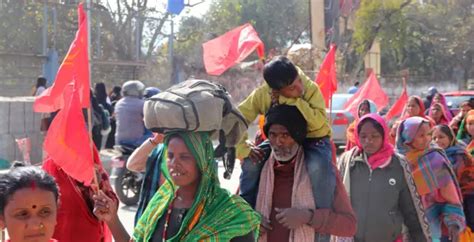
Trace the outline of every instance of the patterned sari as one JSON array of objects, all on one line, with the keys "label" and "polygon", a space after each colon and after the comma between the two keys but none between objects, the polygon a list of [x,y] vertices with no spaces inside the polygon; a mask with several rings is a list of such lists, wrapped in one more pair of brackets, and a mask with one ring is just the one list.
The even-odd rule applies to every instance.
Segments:
[{"label": "patterned sari", "polygon": [[[231,195],[227,190],[221,188],[219,182],[217,175],[217,167],[214,160],[213,146],[208,134],[204,132],[199,132],[185,133],[183,132],[171,134],[180,136],[195,158],[199,169],[201,173],[201,180],[192,206],[186,214],[178,233],[166,241],[228,241],[233,238],[245,235],[254,232],[255,238],[258,238],[258,231],[260,223],[260,216],[241,198],[235,195]],[[153,235],[159,220],[166,212],[175,195],[177,188],[172,182],[167,166],[166,157],[170,134],[165,138],[165,150],[161,167],[162,173],[166,180],[160,187],[148,205],[136,226],[133,235],[134,241],[144,242],[148,242]]]},{"label": "patterned sari", "polygon": [[429,124],[428,120],[418,117],[413,117],[405,120],[401,123],[397,133],[397,142],[396,146],[398,153],[405,156],[410,164],[417,190],[421,197],[430,225],[433,241],[440,241],[441,237],[447,235],[447,227],[454,225],[458,226],[462,232],[465,227],[465,218],[462,205],[462,198],[456,176],[448,159],[445,153],[442,149],[435,147],[429,147],[424,150],[415,150],[410,145],[422,124]]},{"label": "patterned sari", "polygon": [[447,156],[452,165],[457,177],[461,190],[463,197],[466,195],[474,195],[474,167],[473,158],[470,153],[467,152],[466,147],[464,143],[458,141],[454,136],[454,132],[450,135],[454,137],[451,141],[449,145],[445,150]]},{"label": "patterned sari", "polygon": [[419,107],[419,113],[414,115],[415,116],[410,116],[407,109],[408,107],[408,103],[406,104],[399,120],[396,121],[393,125],[390,131],[390,143],[394,145],[395,145],[396,141],[395,141],[398,128],[401,122],[411,117],[421,117],[427,120],[433,125],[434,125],[434,121],[429,117],[425,115],[426,110],[422,99],[418,96],[414,95],[415,96],[410,96],[409,99],[414,99],[418,105]]}]

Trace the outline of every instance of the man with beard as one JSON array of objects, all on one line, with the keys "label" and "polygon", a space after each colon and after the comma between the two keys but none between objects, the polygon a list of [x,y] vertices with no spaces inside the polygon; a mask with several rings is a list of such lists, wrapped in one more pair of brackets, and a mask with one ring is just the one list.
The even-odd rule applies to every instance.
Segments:
[{"label": "man with beard", "polygon": [[279,105],[270,109],[266,115],[266,121],[263,129],[270,142],[271,154],[268,160],[263,167],[260,178],[256,206],[256,210],[262,214],[261,235],[261,241],[319,241],[320,236],[333,235],[347,237],[353,236],[356,231],[356,218],[344,187],[339,176],[336,173],[336,188],[333,195],[334,199],[331,208],[318,208],[317,201],[313,196],[312,187],[310,177],[316,175],[309,173],[304,161],[304,153],[302,145],[306,135],[307,124],[303,116],[295,106]]}]

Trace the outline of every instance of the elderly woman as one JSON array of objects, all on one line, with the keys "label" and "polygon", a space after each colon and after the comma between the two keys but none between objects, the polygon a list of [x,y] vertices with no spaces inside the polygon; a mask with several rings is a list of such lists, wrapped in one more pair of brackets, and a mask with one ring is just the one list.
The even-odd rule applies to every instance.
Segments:
[{"label": "elderly woman", "polygon": [[402,122],[397,132],[397,141],[396,148],[398,152],[406,157],[411,167],[417,190],[421,197],[423,205],[426,211],[426,215],[430,224],[433,242],[450,240],[458,241],[459,233],[465,229],[465,218],[461,201],[462,201],[461,192],[453,168],[444,151],[438,147],[431,146],[431,126],[429,121],[420,117],[411,117]]},{"label": "elderly woman", "polygon": [[413,117],[420,117],[424,118],[428,120],[434,124],[434,121],[431,120],[431,118],[425,115],[426,110],[422,99],[418,96],[410,96],[406,105],[405,106],[400,118],[394,123],[390,131],[390,143],[395,144],[396,133],[399,126],[401,122],[408,118]]},{"label": "elderly woman", "polygon": [[100,193],[95,198],[95,213],[97,217],[107,222],[113,234],[115,241],[200,241],[204,240],[213,241],[253,241],[257,238],[260,221],[260,216],[241,198],[231,194],[220,187],[214,158],[212,142],[209,138],[209,134],[204,132],[192,132],[190,133],[178,133],[168,134],[164,139],[165,153],[161,168],[165,180],[148,205],[138,222],[131,238],[124,229],[117,215],[117,203]]}]

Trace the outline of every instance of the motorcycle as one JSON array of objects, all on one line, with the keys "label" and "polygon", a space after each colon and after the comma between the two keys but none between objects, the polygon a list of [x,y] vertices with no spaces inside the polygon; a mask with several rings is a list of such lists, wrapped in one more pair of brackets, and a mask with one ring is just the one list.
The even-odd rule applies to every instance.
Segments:
[{"label": "motorcycle", "polygon": [[134,172],[131,171],[126,168],[127,161],[130,155],[132,154],[136,147],[127,146],[123,145],[117,145],[113,147],[116,151],[120,152],[120,155],[112,157],[112,161],[111,164],[112,168],[110,180],[114,187],[115,192],[119,199],[122,203],[128,206],[132,206],[137,204],[139,200],[143,178],[144,177],[142,173]]}]

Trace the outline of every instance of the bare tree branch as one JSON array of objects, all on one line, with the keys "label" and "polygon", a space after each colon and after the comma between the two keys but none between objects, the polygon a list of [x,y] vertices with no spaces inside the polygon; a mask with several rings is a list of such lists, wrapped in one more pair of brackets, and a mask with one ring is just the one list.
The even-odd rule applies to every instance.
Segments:
[{"label": "bare tree branch", "polygon": [[166,12],[162,19],[160,21],[150,41],[146,55],[146,59],[149,59],[151,56],[155,47],[155,44],[156,40],[161,32],[161,30],[164,25],[164,24],[170,15],[170,13],[168,12]]},{"label": "bare tree branch", "polygon": [[374,24],[371,32],[371,36],[369,36],[369,40],[365,42],[364,46],[363,44],[363,49],[359,55],[359,57],[357,60],[355,67],[350,75],[351,79],[355,78],[355,77],[360,70],[364,61],[364,58],[372,46],[378,34],[381,29],[390,18],[396,13],[400,11],[405,7],[409,5],[412,1],[413,0],[407,0],[402,3],[398,9],[390,11],[384,11],[384,13],[376,24]]}]

